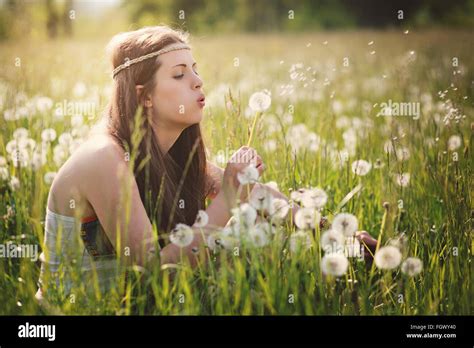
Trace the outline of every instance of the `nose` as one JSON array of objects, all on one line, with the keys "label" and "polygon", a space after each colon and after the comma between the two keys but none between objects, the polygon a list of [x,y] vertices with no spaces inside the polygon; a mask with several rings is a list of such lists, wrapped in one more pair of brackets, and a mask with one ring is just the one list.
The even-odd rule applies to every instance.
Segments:
[{"label": "nose", "polygon": [[201,78],[197,75],[195,73],[195,79],[193,81],[193,85],[194,89],[197,89],[202,88],[203,84],[203,82]]}]

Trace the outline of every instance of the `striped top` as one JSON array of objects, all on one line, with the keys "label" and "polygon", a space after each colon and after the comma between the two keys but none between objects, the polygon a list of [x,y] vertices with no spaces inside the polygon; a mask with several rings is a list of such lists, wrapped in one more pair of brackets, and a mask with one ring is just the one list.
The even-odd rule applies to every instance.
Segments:
[{"label": "striped top", "polygon": [[95,215],[83,218],[77,223],[76,218],[58,214],[46,208],[45,231],[43,250],[40,256],[41,268],[38,283],[39,288],[36,297],[40,300],[49,293],[51,288],[63,298],[69,295],[73,286],[85,284],[88,290],[95,290],[97,284],[101,292],[105,292],[115,283],[118,266],[116,252]]}]

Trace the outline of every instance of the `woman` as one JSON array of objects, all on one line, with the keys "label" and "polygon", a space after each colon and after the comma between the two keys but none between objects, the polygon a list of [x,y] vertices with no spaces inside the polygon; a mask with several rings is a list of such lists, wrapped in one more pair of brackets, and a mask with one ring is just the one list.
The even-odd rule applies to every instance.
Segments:
[{"label": "woman", "polygon": [[[208,226],[224,227],[231,217],[230,211],[237,199],[245,202],[255,186],[251,185],[239,190],[238,173],[251,164],[255,165],[260,175],[266,169],[262,159],[251,147],[242,147],[232,156],[224,170],[207,161],[200,128],[205,100],[203,85],[184,33],[162,26],[156,26],[116,35],[108,45],[113,67],[113,94],[105,117],[95,133],[73,153],[56,175],[48,197],[43,262],[41,271],[39,297],[45,286],[44,278],[46,270],[53,272],[52,280],[59,286],[59,280],[54,276],[66,262],[79,264],[83,276],[96,270],[100,286],[107,288],[117,267],[117,258],[128,264],[146,265],[156,251],[156,240],[151,223],[155,221],[161,232],[169,231],[179,222],[192,226],[200,209],[205,210],[209,218]],[[202,233],[196,230],[192,244],[182,248],[171,243],[164,245],[159,254],[161,264],[176,263],[184,254],[194,266],[204,242]],[[265,186],[275,196],[286,199],[285,195]],[[77,230],[76,218],[81,218],[79,242]],[[65,291],[70,291],[71,283],[66,280]],[[211,198],[212,202],[205,208],[205,198]],[[79,249],[79,256],[72,256]]]}]

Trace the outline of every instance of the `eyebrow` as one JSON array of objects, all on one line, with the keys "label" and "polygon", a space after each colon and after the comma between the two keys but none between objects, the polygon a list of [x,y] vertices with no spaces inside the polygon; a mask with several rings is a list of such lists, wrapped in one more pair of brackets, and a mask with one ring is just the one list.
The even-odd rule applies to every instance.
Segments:
[{"label": "eyebrow", "polygon": [[[187,65],[183,63],[182,64],[178,64],[172,67],[180,66],[187,67]],[[197,64],[195,61],[192,66],[195,66]]]}]

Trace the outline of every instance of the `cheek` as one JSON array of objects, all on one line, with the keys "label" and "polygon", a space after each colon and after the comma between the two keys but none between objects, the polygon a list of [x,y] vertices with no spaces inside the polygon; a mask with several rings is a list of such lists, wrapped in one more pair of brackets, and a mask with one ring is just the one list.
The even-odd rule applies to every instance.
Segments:
[{"label": "cheek", "polygon": [[165,88],[157,88],[154,93],[153,102],[154,108],[157,110],[158,116],[170,120],[170,119],[179,121],[184,117],[191,117],[195,114],[200,112],[198,105],[191,93],[184,91],[182,86],[175,85],[171,83]]}]

